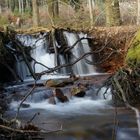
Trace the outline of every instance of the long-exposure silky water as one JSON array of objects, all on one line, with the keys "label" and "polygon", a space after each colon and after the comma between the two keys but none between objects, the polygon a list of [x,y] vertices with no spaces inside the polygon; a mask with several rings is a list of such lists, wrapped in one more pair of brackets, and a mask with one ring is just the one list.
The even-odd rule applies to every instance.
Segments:
[{"label": "long-exposure silky water", "polygon": [[[30,56],[38,62],[42,64],[35,64],[35,68],[33,67],[34,63],[33,61],[30,62],[32,66],[32,68],[35,72],[36,74],[48,69],[46,67],[50,68],[54,68],[56,66],[60,65],[69,64],[73,63],[77,59],[86,53],[91,52],[87,38],[87,35],[83,33],[70,33],[66,31],[63,31],[63,35],[66,42],[67,43],[67,47],[71,47],[72,46],[76,43],[76,45],[70,51],[70,55],[67,56],[67,58],[65,53],[58,54],[57,53],[58,57],[56,55],[54,52],[50,52],[49,49],[49,41],[47,36],[49,36],[49,33],[40,34],[34,35],[25,35],[21,34],[17,35],[17,38],[21,43],[24,47],[30,47]],[[92,65],[86,63],[85,59],[87,59],[91,61],[94,61],[92,57],[93,56],[86,56],[88,57],[82,59],[78,62],[69,68],[65,67],[60,70],[57,71],[52,74],[54,76],[60,78],[60,74],[62,76],[70,74],[81,75],[86,75],[93,74],[93,75],[97,73],[96,71],[96,67]],[[31,78],[31,76],[29,76],[29,70],[21,58],[20,63],[18,60],[17,63],[17,70],[20,76],[25,80],[29,78]],[[61,48],[63,46],[59,46],[57,42],[57,39],[55,39],[52,44],[56,45],[57,49]],[[59,63],[59,64],[55,61],[57,61],[58,58]],[[43,76],[42,79],[46,77],[48,76]],[[83,38],[85,39],[80,39]]]}]

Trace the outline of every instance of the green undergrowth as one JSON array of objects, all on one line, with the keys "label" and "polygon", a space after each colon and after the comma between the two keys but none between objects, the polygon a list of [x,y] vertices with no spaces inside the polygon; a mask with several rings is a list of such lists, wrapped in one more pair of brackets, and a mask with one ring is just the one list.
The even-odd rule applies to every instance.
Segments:
[{"label": "green undergrowth", "polygon": [[140,64],[140,29],[136,34],[132,41],[131,40],[130,48],[128,50],[126,57],[126,63],[131,66],[138,65]]},{"label": "green undergrowth", "polygon": [[7,25],[8,23],[8,18],[0,15],[0,26]]}]

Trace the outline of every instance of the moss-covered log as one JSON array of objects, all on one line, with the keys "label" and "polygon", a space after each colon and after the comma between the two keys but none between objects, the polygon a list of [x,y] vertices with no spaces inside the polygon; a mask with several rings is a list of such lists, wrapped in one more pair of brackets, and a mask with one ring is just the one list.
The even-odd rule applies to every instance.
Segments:
[{"label": "moss-covered log", "polygon": [[126,63],[130,66],[135,66],[140,64],[140,29],[136,34],[131,43],[130,44],[130,49],[129,47],[128,52],[126,56]]}]

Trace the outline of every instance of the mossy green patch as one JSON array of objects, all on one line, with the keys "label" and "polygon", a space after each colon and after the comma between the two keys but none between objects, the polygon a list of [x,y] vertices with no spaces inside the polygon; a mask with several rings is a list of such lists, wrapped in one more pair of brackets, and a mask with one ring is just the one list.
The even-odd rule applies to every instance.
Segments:
[{"label": "mossy green patch", "polygon": [[136,34],[132,41],[130,45],[130,47],[127,53],[126,58],[126,63],[129,65],[135,65],[140,64],[140,29]]},{"label": "mossy green patch", "polygon": [[8,18],[4,16],[1,16],[0,14],[0,26],[6,25],[10,22],[8,22]]}]

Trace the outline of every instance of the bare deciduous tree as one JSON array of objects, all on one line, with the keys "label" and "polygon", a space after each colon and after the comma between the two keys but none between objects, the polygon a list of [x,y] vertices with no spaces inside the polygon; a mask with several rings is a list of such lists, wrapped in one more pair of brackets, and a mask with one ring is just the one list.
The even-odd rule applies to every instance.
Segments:
[{"label": "bare deciduous tree", "polygon": [[39,11],[38,4],[38,0],[32,0],[32,4],[33,12],[33,25],[35,26],[39,26]]},{"label": "bare deciduous tree", "polygon": [[106,10],[106,25],[109,26],[117,26],[121,24],[120,12],[119,5],[119,1],[117,0],[105,0]]},{"label": "bare deciduous tree", "polygon": [[137,0],[137,25],[139,25],[140,23],[140,0]]}]

